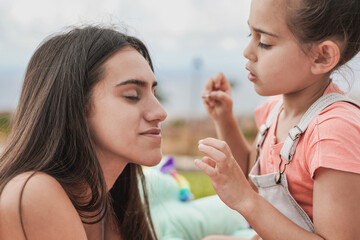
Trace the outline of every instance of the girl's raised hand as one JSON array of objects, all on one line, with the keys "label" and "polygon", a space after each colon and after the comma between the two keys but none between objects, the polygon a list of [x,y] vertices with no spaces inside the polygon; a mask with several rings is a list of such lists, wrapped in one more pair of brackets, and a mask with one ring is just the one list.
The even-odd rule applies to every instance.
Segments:
[{"label": "girl's raised hand", "polygon": [[230,84],[226,78],[223,73],[219,72],[213,77],[209,78],[206,84],[205,89],[202,95],[203,101],[208,113],[215,121],[222,117],[229,117],[232,113],[232,107],[231,88]]},{"label": "girl's raised hand", "polygon": [[234,158],[229,147],[226,142],[212,138],[205,138],[207,139],[200,140],[198,148],[200,152],[204,153],[206,156],[201,159],[196,159],[195,164],[197,167],[210,177],[215,190],[223,202],[231,208],[235,210],[241,209],[241,205],[250,199],[250,198],[254,192],[245,177],[240,167]]}]

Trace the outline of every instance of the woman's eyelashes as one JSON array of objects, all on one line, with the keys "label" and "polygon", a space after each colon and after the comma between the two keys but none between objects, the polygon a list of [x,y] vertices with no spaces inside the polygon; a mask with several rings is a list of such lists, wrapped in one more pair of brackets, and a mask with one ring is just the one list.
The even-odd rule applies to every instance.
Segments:
[{"label": "woman's eyelashes", "polygon": [[131,101],[136,101],[140,100],[140,95],[137,90],[127,90],[129,91],[125,91],[123,94],[123,97]]},{"label": "woman's eyelashes", "polygon": [[[123,97],[128,100],[133,102],[141,100],[141,98],[147,96],[147,90],[141,89],[131,89],[124,91],[122,94]],[[151,94],[156,98],[158,98],[159,97],[156,92],[156,90],[154,87],[151,91]]]},{"label": "woman's eyelashes", "polygon": [[136,96],[125,96],[125,98],[131,100],[132,101],[136,101],[140,100],[140,98]]}]

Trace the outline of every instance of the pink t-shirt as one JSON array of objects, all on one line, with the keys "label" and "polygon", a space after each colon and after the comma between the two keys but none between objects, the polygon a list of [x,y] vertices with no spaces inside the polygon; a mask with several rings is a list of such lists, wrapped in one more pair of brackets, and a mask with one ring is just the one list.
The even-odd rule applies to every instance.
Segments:
[{"label": "pink t-shirt", "polygon": [[[308,128],[303,134],[298,143],[295,154],[292,161],[287,167],[285,172],[288,180],[289,189],[290,193],[312,220],[313,216],[313,179],[315,171],[320,167],[328,168],[360,174],[360,109],[356,106],[350,103],[344,102],[338,102],[329,106],[313,119]],[[260,173],[265,174],[277,172],[280,160],[279,156],[283,143],[276,143],[275,129],[278,117],[276,117],[268,132],[261,150],[260,157]],[[255,119],[258,127],[266,121],[268,115],[277,102],[280,100],[281,96],[276,96],[270,98],[262,105],[255,110]],[[324,94],[335,92],[341,92],[335,84],[331,83]]]}]

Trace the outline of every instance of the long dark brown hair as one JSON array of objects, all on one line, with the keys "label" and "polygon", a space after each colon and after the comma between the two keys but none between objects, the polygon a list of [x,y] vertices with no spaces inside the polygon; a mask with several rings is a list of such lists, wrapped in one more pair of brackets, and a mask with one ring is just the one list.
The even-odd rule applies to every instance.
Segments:
[{"label": "long dark brown hair", "polygon": [[[94,149],[86,122],[86,117],[91,108],[92,89],[102,78],[104,71],[104,62],[115,53],[125,47],[132,47],[142,54],[153,71],[153,66],[147,48],[139,39],[120,32],[113,28],[96,26],[86,26],[79,28],[75,28],[65,33],[52,36],[40,45],[33,55],[28,65],[18,106],[14,118],[13,127],[6,146],[2,153],[0,160],[0,193],[8,182],[18,174],[29,171],[44,172],[54,177],[62,185],[84,222],[91,223],[100,221],[103,216],[111,214],[116,216],[118,228],[122,237],[126,239],[157,239],[151,219],[144,180],[141,166],[129,163],[116,181],[108,194],[102,171]],[[80,193],[88,192],[89,187],[91,195],[83,199]],[[142,194],[140,193],[138,179],[142,182]],[[140,195],[144,196],[143,202]]]}]

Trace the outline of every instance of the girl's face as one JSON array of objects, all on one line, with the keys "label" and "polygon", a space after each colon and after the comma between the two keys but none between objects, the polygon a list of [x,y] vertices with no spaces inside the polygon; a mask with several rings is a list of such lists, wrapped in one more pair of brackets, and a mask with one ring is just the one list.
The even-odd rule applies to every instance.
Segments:
[{"label": "girl's face", "polygon": [[312,85],[315,80],[311,77],[310,64],[310,57],[304,53],[296,39],[286,25],[286,0],[252,0],[248,24],[251,32],[251,39],[248,45],[244,51],[244,56],[249,60],[245,68],[249,71],[249,80],[253,82],[257,93],[264,96],[294,93]]},{"label": "girl's face", "polygon": [[92,94],[91,111],[87,119],[88,124],[97,155],[101,164],[105,162],[115,164],[114,167],[123,164],[123,166],[130,162],[148,166],[156,165],[161,159],[161,145],[162,139],[159,124],[165,119],[167,115],[154,94],[155,88],[157,83],[154,75],[148,63],[142,55],[132,48],[128,47],[120,50],[116,53],[104,63],[104,77],[93,89]]}]

